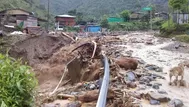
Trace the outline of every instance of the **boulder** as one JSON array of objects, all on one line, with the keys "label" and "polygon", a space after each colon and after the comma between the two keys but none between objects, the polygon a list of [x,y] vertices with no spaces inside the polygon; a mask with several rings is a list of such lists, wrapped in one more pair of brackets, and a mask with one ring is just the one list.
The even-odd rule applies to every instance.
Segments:
[{"label": "boulder", "polygon": [[140,78],[140,82],[149,83],[150,83],[151,80],[150,80],[148,76],[144,76]]},{"label": "boulder", "polygon": [[126,76],[125,80],[126,78],[126,81],[135,81],[136,79],[135,75],[132,71],[128,71],[130,72],[127,72]]},{"label": "boulder", "polygon": [[137,86],[138,85],[134,82],[128,81],[130,82],[126,82],[126,85],[130,88],[136,88]]},{"label": "boulder", "polygon": [[182,101],[178,99],[174,99],[172,100],[168,103],[168,107],[183,107],[184,105]]},{"label": "boulder", "polygon": [[154,43],[153,44],[153,39],[147,39],[145,43],[147,45],[153,45]]},{"label": "boulder", "polygon": [[163,94],[169,94],[164,90],[158,90],[158,93]]},{"label": "boulder", "polygon": [[152,88],[157,89],[159,89],[159,85],[157,84],[153,84]]},{"label": "boulder", "polygon": [[162,102],[166,102],[170,101],[170,98],[167,97],[167,95],[160,94],[155,92],[149,92],[146,97],[148,97],[146,98],[150,100],[151,99],[156,100]]},{"label": "boulder", "polygon": [[72,102],[70,103],[69,103],[65,106],[68,107],[81,107],[81,103],[77,102]]},{"label": "boulder", "polygon": [[122,68],[126,69],[124,70],[130,70],[128,69],[132,70],[136,70],[138,66],[138,61],[136,59],[125,57],[121,57],[117,59],[116,58],[116,62],[115,60],[116,64],[117,64]]},{"label": "boulder", "polygon": [[150,102],[151,105],[160,105],[160,101],[151,99]]},{"label": "boulder", "polygon": [[151,70],[158,72],[163,72],[163,69],[162,68],[155,65],[149,64],[145,66],[146,69]]}]

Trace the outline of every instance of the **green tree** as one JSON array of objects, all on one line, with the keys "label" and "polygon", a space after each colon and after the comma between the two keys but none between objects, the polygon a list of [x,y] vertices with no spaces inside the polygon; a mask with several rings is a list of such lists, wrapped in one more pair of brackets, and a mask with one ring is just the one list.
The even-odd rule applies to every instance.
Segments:
[{"label": "green tree", "polygon": [[183,8],[184,10],[184,6],[185,8],[187,3],[188,5],[188,0],[169,0],[169,6],[174,10],[182,11]]},{"label": "green tree", "polygon": [[68,11],[68,14],[71,15],[76,15],[77,13],[76,9]]},{"label": "green tree", "polygon": [[69,13],[67,14],[71,15],[76,16],[76,22],[79,23],[83,21],[83,13],[79,12],[78,13],[76,9],[74,9],[67,12]]},{"label": "green tree", "polygon": [[129,20],[130,12],[127,10],[125,10],[121,12],[120,15],[123,19],[124,17],[124,21],[128,21]]},{"label": "green tree", "polygon": [[108,16],[104,15],[101,21],[101,27],[106,28],[110,27],[109,26],[108,22],[107,17]]},{"label": "green tree", "polygon": [[77,12],[76,15],[76,22],[80,22],[83,21],[83,13],[79,12]]},{"label": "green tree", "polygon": [[[178,22],[178,14],[181,12],[183,12],[187,10],[186,8],[189,6],[187,6],[188,4],[188,0],[169,0],[169,6],[173,9],[173,13],[176,9],[177,15],[177,22]],[[178,23],[177,23],[177,24],[178,24]]]}]

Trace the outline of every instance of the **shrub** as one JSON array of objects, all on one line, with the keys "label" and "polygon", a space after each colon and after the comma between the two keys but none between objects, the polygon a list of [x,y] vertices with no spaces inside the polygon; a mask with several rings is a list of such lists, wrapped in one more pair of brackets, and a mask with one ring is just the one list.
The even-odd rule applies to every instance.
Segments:
[{"label": "shrub", "polygon": [[171,19],[167,21],[162,24],[161,29],[164,30],[169,30],[170,31],[176,29],[176,25],[173,21],[172,19]]},{"label": "shrub", "polygon": [[80,28],[78,27],[66,27],[65,26],[64,31],[69,32],[79,32]]},{"label": "shrub", "polygon": [[175,35],[179,35],[187,33],[189,30],[189,24],[182,24],[178,25],[180,24],[175,24],[172,20],[171,18],[168,23],[168,21],[167,21],[164,23],[162,25],[160,29],[161,36],[164,37],[171,37]]},{"label": "shrub", "polygon": [[14,59],[4,55],[0,54],[0,101],[1,107],[32,107],[34,104],[35,86],[36,88],[37,82],[33,73],[30,72],[30,67],[25,65],[22,65],[20,60],[14,60]]},{"label": "shrub", "polygon": [[180,32],[181,33],[186,33],[189,29],[189,24],[180,24],[182,25],[177,25],[176,28],[176,30]]},{"label": "shrub", "polygon": [[166,21],[161,25],[160,32],[162,37],[169,37],[172,33],[172,32],[176,30],[176,25],[171,18],[170,20]]},{"label": "shrub", "polygon": [[112,31],[117,31],[124,30],[128,31],[141,30],[145,30],[149,29],[149,24],[146,22],[124,22],[122,23],[113,23],[109,24],[109,29]]},{"label": "shrub", "polygon": [[100,27],[106,28],[110,27],[109,26],[107,18],[107,16],[103,16],[103,17],[100,24],[102,26]]},{"label": "shrub", "polygon": [[182,42],[186,42],[189,43],[189,35],[183,34],[185,35],[180,35],[176,36],[176,39]]},{"label": "shrub", "polygon": [[125,10],[121,12],[120,15],[124,20],[125,22],[129,20],[130,13],[129,10]]},{"label": "shrub", "polygon": [[112,31],[120,31],[121,29],[120,25],[121,26],[119,23],[110,23],[109,25],[109,29]]},{"label": "shrub", "polygon": [[18,31],[23,31],[23,28],[19,26],[15,26],[15,29]]},{"label": "shrub", "polygon": [[[152,22],[153,26],[152,26],[154,30],[159,30],[163,22],[163,19],[158,17],[154,18],[153,17]],[[151,23],[151,22],[150,21],[150,23]]]}]

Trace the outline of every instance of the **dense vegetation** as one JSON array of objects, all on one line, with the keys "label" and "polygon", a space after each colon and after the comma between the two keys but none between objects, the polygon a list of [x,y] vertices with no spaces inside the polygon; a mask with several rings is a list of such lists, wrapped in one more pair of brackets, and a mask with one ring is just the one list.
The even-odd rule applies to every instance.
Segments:
[{"label": "dense vegetation", "polygon": [[143,14],[141,18],[136,20],[132,20],[130,19],[131,15],[130,17],[131,12],[128,10],[123,10],[120,14],[115,17],[124,19],[124,22],[108,22],[107,18],[109,17],[106,15],[103,16],[101,20],[101,25],[103,28],[107,28],[112,31],[128,31],[145,30],[149,30],[150,28],[150,24],[151,22],[153,26],[152,27],[153,30],[159,30],[160,27],[163,21],[163,19],[162,18],[153,16],[151,21],[150,19],[149,12],[147,12],[144,14]]},{"label": "dense vegetation", "polygon": [[35,103],[34,102],[35,92],[35,88],[37,84],[37,82],[34,75],[30,72],[30,67],[26,66],[27,65],[22,65],[20,60],[15,60],[4,55],[0,54],[0,94],[0,106],[3,107],[33,107]]},{"label": "dense vegetation", "polygon": [[[159,11],[167,11],[167,6],[168,0],[49,0],[50,2],[50,9],[53,14],[64,14],[71,10],[78,9],[76,10],[85,14],[83,15],[88,15],[94,17],[100,17],[105,14],[115,15],[118,13],[119,13],[124,10],[140,11],[141,9],[142,8],[149,5],[149,4],[153,4],[156,6],[156,10]],[[48,0],[40,0],[43,5],[47,6],[47,4]]]},{"label": "dense vegetation", "polygon": [[109,25],[109,29],[112,31],[130,31],[141,30],[145,30],[149,29],[149,24],[146,22],[124,22],[122,23],[110,23]]},{"label": "dense vegetation", "polygon": [[[173,16],[170,15],[170,19],[169,20],[164,22],[161,27],[160,32],[161,32],[160,36],[165,37],[174,37],[178,40],[184,42],[189,42],[189,23],[180,24],[177,22],[172,20]],[[178,13],[188,12],[188,0],[169,0],[169,6],[171,10],[171,11],[175,13],[175,12]]]}]

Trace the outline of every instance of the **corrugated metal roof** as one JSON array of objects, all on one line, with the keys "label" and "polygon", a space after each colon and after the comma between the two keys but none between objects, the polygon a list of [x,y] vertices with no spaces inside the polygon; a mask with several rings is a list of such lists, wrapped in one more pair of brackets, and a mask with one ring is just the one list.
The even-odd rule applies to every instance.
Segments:
[{"label": "corrugated metal roof", "polygon": [[63,15],[58,15],[55,17],[66,17],[71,18],[75,18],[77,16],[65,15],[67,14]]},{"label": "corrugated metal roof", "polygon": [[139,18],[139,14],[133,13],[135,14],[131,14],[130,17],[131,18]]},{"label": "corrugated metal roof", "polygon": [[14,8],[12,9],[8,9],[0,11],[1,15],[2,14],[10,10],[20,10],[26,12],[30,14],[32,14],[32,12],[27,11],[23,9],[18,8]]}]

